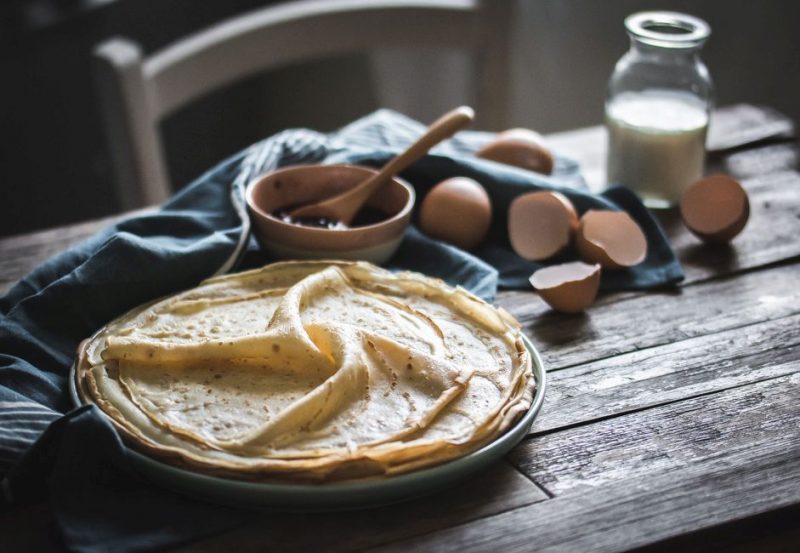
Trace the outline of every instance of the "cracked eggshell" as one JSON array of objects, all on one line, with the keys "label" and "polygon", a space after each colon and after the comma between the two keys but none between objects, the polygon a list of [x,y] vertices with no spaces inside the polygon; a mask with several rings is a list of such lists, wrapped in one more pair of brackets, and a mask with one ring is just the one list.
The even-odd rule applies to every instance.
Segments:
[{"label": "cracked eggshell", "polygon": [[630,267],[639,264],[647,257],[647,243],[645,235],[639,225],[626,213],[622,211],[598,210],[589,210],[581,217],[576,239],[576,245],[579,253],[584,260],[593,263],[598,263],[608,269],[618,269]]},{"label": "cracked eggshell", "polygon": [[563,252],[568,248],[578,227],[579,222],[577,213],[573,205],[567,197],[557,192],[545,191],[538,191],[520,195],[511,202],[508,214],[508,227],[509,239],[513,249],[518,255],[528,260],[544,260]]},{"label": "cracked eggshell", "polygon": [[554,158],[552,153],[545,145],[541,135],[532,130],[520,128],[514,128],[500,133],[494,140],[487,144],[476,153],[478,157],[514,166],[547,175],[551,175],[554,167]]},{"label": "cracked eggshell", "polygon": [[466,250],[474,248],[482,242],[490,227],[492,216],[492,207],[488,192],[476,181],[466,177],[453,177],[440,182],[429,191],[422,202],[418,219],[421,230],[430,237],[448,242],[458,247]]},{"label": "cracked eggshell", "polygon": [[578,262],[572,262],[563,264],[545,267],[535,272],[529,279],[532,285],[536,289],[543,300],[555,310],[564,313],[576,313],[584,311],[594,302],[599,288],[601,273],[601,265]]},{"label": "cracked eggshell", "polygon": [[727,175],[717,174],[700,179],[689,187],[684,194],[680,204],[680,208],[682,219],[689,230],[703,241],[714,243],[728,242],[742,231],[749,219],[750,209],[748,195],[740,183]]}]

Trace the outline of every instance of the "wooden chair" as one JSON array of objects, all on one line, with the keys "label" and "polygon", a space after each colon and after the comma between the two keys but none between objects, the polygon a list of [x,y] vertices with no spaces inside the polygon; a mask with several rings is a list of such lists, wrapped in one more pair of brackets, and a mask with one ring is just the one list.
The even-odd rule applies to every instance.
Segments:
[{"label": "wooden chair", "polygon": [[98,85],[105,124],[110,144],[115,181],[122,208],[129,209],[163,202],[171,193],[158,127],[159,121],[176,110],[207,93],[250,75],[288,65],[343,54],[389,47],[453,47],[472,51],[476,62],[477,110],[482,128],[499,129],[506,124],[509,90],[509,22],[510,1],[502,0],[303,0],[267,7],[228,20],[180,40],[145,58],[137,43],[121,38],[115,38],[99,44],[94,51]]}]

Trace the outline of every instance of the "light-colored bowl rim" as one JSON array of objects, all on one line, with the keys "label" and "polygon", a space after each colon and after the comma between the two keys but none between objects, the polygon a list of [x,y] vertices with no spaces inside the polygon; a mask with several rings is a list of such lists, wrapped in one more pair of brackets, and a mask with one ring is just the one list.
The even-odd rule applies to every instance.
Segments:
[{"label": "light-colored bowl rim", "polygon": [[339,168],[364,170],[376,175],[378,170],[365,166],[349,164],[298,164],[263,173],[249,182],[246,188],[245,197],[248,208],[273,224],[288,228],[302,228],[304,232],[309,232],[313,235],[320,235],[324,234],[329,236],[333,233],[340,236],[372,230],[406,218],[413,209],[416,201],[416,193],[414,187],[405,180],[396,175],[391,178],[406,189],[409,195],[406,203],[400,211],[386,219],[373,224],[341,229],[330,229],[287,223],[275,217],[257,205],[253,198],[253,190],[268,177],[298,170],[313,168]]}]

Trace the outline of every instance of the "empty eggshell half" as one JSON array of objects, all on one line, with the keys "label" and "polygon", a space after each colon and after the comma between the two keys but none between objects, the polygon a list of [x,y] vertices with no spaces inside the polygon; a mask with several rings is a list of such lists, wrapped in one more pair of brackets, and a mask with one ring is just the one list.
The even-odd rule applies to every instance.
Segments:
[{"label": "empty eggshell half", "polygon": [[739,182],[726,175],[718,174],[703,178],[691,185],[684,194],[680,206],[681,215],[685,224],[691,232],[706,242],[727,242],[740,233],[748,221],[750,211],[748,195]]},{"label": "empty eggshell half", "polygon": [[529,279],[532,285],[539,293],[543,300],[555,310],[566,313],[577,313],[585,310],[594,302],[599,288],[601,272],[601,264],[589,264],[581,262],[572,262],[538,269]]},{"label": "empty eggshell half", "polygon": [[541,135],[529,129],[515,128],[502,132],[492,141],[479,150],[476,155],[482,158],[548,175],[552,173],[554,165],[554,157],[548,148],[544,145]]},{"label": "empty eggshell half", "polygon": [[477,181],[466,177],[453,177],[440,182],[431,189],[425,197],[421,205],[418,219],[420,227],[424,233],[434,238],[448,242],[464,249],[472,249],[483,241],[490,227],[492,216],[491,201],[487,192]]},{"label": "empty eggshell half", "polygon": [[589,210],[581,217],[576,239],[576,246],[582,258],[588,262],[601,264],[604,268],[615,269],[630,267],[641,263],[647,255],[647,243],[644,233],[636,222],[626,213],[622,211],[598,210]]},{"label": "empty eggshell half", "polygon": [[573,236],[578,227],[578,217],[575,208],[567,197],[557,192],[545,191],[525,193],[514,199],[509,207],[508,220],[509,238],[513,249],[520,256],[528,260],[544,260],[562,252],[570,245]]}]

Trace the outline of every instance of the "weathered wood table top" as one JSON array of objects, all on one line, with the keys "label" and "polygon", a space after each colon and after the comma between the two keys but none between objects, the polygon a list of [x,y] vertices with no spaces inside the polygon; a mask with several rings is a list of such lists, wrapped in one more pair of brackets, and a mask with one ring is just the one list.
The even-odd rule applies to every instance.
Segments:
[{"label": "weathered wood table top", "polygon": [[[718,112],[709,166],[739,178],[750,194],[752,213],[748,227],[727,247],[705,247],[682,227],[674,212],[659,215],[688,277],[678,289],[606,294],[583,316],[553,314],[532,291],[501,292],[497,302],[517,317],[545,360],[550,380],[545,405],[529,436],[501,463],[448,491],[404,504],[361,512],[309,515],[266,515],[240,529],[186,546],[181,551],[321,551],[361,549],[391,550],[616,552],[633,550],[656,551],[800,551],[800,195],[799,152],[790,123],[767,110],[741,105]],[[0,292],[43,260],[109,223],[107,219],[0,240]],[[604,129],[596,127],[550,136],[552,146],[579,161],[591,186],[603,186]],[[46,504],[21,511],[0,521],[0,532],[17,549],[53,547]],[[773,138],[737,147],[736,143],[765,136]]]}]

